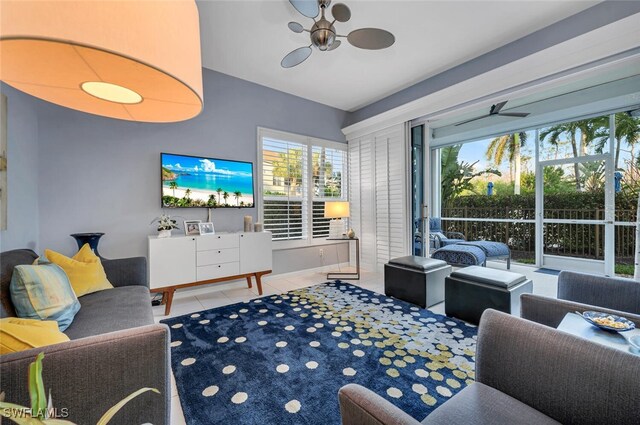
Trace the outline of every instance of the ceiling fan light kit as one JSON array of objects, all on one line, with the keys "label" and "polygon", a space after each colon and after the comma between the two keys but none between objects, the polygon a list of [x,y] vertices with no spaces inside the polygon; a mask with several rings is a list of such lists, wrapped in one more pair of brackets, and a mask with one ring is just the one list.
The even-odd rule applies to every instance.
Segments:
[{"label": "ceiling fan light kit", "polygon": [[[347,35],[339,35],[336,31],[334,24],[336,22],[345,23],[351,18],[351,11],[344,3],[335,3],[331,9],[332,21],[326,18],[326,9],[331,5],[331,0],[289,0],[293,7],[304,16],[313,19],[314,23],[310,29],[304,29],[303,25],[296,22],[288,22],[289,29],[295,33],[310,32],[310,45],[296,49],[285,56],[281,62],[282,68],[289,68],[299,65],[311,55],[312,51],[311,47],[315,47],[321,51],[331,51],[341,46],[341,41],[337,38],[346,38],[350,44],[361,49],[376,50],[387,48],[394,44],[395,38],[392,33],[385,30],[374,28],[363,28],[352,31]],[[319,14],[320,18],[316,20]]]},{"label": "ceiling fan light kit", "polygon": [[12,87],[44,100],[83,112],[125,120],[147,122],[173,122],[186,120],[196,116],[203,110],[203,92],[198,9],[194,0],[162,2],[136,1],[35,1],[2,1],[0,19],[0,79]]}]

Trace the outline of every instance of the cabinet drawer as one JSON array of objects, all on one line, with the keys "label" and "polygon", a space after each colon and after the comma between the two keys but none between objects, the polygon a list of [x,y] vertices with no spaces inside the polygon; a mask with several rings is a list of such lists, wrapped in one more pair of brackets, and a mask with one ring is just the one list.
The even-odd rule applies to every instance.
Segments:
[{"label": "cabinet drawer", "polygon": [[210,265],[197,267],[196,273],[197,275],[197,280],[200,281],[220,278],[239,274],[239,262],[233,262],[227,263],[214,265]]},{"label": "cabinet drawer", "polygon": [[217,265],[222,263],[239,262],[239,248],[228,248],[224,249],[201,251],[197,251],[197,266]]},{"label": "cabinet drawer", "polygon": [[233,248],[239,248],[239,236],[236,234],[229,234],[227,235],[213,235],[201,236],[196,239],[197,243],[196,245],[198,251],[204,251],[220,249]]}]

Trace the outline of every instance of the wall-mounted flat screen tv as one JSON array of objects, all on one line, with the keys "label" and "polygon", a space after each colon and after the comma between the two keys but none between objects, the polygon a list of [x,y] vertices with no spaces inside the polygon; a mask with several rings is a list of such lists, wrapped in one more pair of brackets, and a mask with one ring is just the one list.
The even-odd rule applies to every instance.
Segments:
[{"label": "wall-mounted flat screen tv", "polygon": [[234,161],[221,159],[161,153],[162,206],[172,208],[187,208],[194,207],[217,208],[250,208],[254,207],[253,163],[249,162]]}]

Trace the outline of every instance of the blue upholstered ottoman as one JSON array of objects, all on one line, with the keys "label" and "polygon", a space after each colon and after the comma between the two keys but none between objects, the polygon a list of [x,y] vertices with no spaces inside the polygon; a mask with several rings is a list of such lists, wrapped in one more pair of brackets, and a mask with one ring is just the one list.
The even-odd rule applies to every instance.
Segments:
[{"label": "blue upholstered ottoman", "polygon": [[459,242],[458,245],[464,245],[475,246],[481,248],[484,252],[487,259],[496,258],[506,258],[507,262],[507,269],[511,269],[510,268],[511,253],[509,247],[505,244],[500,242],[488,241],[467,241],[463,242]]},{"label": "blue upholstered ottoman", "polygon": [[460,266],[473,266],[486,265],[486,256],[485,252],[482,248],[471,245],[456,244],[454,245],[445,246],[436,250],[431,257],[435,259],[441,260],[451,265]]}]

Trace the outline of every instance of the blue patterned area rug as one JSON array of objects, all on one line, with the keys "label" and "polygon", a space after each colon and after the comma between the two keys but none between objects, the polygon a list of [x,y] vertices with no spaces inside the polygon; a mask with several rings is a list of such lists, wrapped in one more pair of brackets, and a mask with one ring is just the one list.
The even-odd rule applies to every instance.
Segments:
[{"label": "blue patterned area rug", "polygon": [[358,383],[374,391],[419,420],[474,380],[474,360],[477,328],[458,320],[435,314],[410,304],[345,283],[335,281],[281,294],[165,320],[171,331],[171,361],[186,422],[190,425],[221,424],[323,424],[340,424],[337,390],[347,383]]}]

